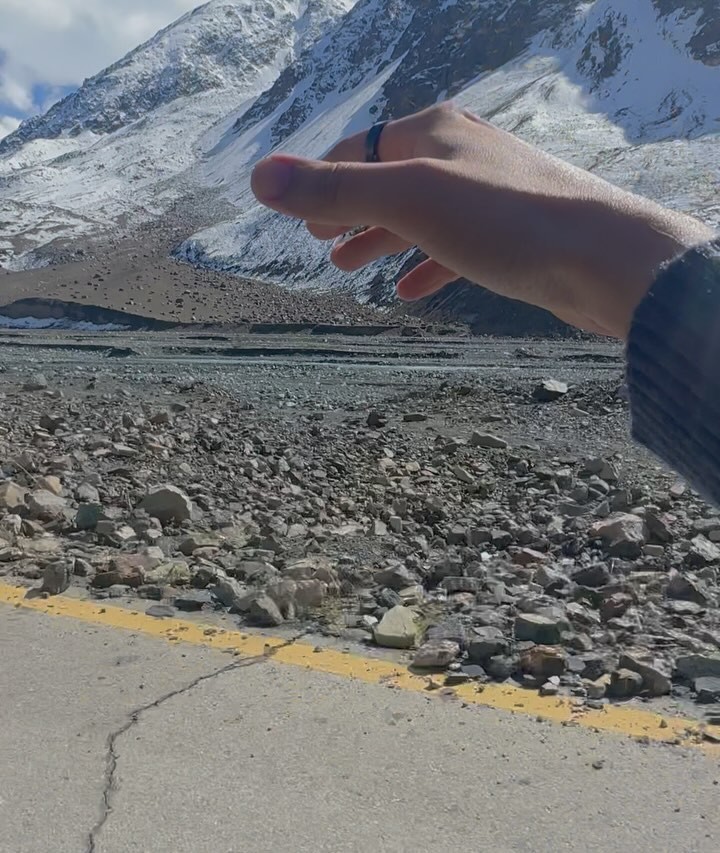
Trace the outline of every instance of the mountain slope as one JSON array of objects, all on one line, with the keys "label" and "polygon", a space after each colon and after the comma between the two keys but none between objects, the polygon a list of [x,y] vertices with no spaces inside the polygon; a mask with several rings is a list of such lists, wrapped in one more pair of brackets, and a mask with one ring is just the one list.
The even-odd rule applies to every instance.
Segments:
[{"label": "mountain slope", "polygon": [[[714,0],[357,0],[214,0],[165,30],[52,109],[0,143],[0,265],[18,270],[74,257],[75,247],[98,235],[124,233],[138,246],[148,222],[165,231],[154,249],[186,236],[175,257],[206,268],[279,283],[289,288],[340,288],[363,301],[392,302],[394,277],[412,259],[394,258],[351,276],[329,266],[326,246],[310,240],[301,224],[270,214],[256,204],[249,190],[249,171],[256,160],[275,149],[318,157],[337,140],[382,118],[402,115],[450,96],[469,108],[538,145],[622,185],[720,224],[720,7]],[[539,314],[458,284],[428,306],[459,311],[479,329],[499,331],[546,330],[558,328]]]},{"label": "mountain slope", "polygon": [[243,214],[235,220],[200,232],[182,246],[179,254],[187,260],[302,287],[318,285],[349,288],[360,298],[391,299],[393,278],[406,259],[397,259],[350,276],[333,269],[326,262],[327,247],[308,241],[303,228],[257,208],[248,192],[247,175],[252,162],[278,144],[295,153],[317,156],[344,134],[366,127],[373,121],[426,106],[448,95],[524,138],[632,189],[720,222],[718,187],[720,146],[720,10],[712,0],[636,0],[631,4],[617,0],[537,2],[533,0],[447,0],[442,6],[421,0],[362,0],[321,42],[287,69],[226,134],[204,167],[207,180],[221,187]]},{"label": "mountain slope", "polygon": [[170,182],[202,157],[203,141],[214,124],[271,85],[284,66],[316,41],[330,23],[351,6],[351,0],[214,0],[189,13],[92,79],[41,116],[26,120],[14,133],[0,141],[0,220],[10,223],[0,230],[0,260],[20,266],[36,263],[38,256],[14,257],[51,240],[68,239],[114,225],[121,216],[140,220],[159,215],[187,191],[188,181]]}]

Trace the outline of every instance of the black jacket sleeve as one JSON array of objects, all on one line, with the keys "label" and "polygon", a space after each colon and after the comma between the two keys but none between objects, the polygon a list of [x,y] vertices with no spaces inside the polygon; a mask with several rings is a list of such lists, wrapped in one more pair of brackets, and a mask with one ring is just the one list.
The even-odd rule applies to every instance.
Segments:
[{"label": "black jacket sleeve", "polygon": [[720,505],[720,238],[708,245],[691,250],[664,268],[636,312],[627,346],[628,378],[634,437],[672,467],[705,497]]}]

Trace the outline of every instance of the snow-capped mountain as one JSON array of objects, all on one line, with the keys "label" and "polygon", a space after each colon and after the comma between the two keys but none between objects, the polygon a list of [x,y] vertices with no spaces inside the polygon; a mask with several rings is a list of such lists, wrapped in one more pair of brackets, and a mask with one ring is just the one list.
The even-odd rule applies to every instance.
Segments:
[{"label": "snow-capped mountain", "polygon": [[627,187],[720,224],[720,5],[714,0],[246,0],[214,0],[162,32],[49,111],[46,116],[27,122],[0,144],[0,264],[16,268],[46,262],[77,237],[162,217],[176,203],[201,212],[200,220],[210,224],[181,243],[175,254],[189,262],[297,287],[342,287],[363,299],[391,299],[393,278],[404,259],[395,259],[349,277],[328,265],[326,246],[312,242],[300,225],[268,213],[256,204],[249,191],[249,170],[258,159],[276,148],[309,156],[319,156],[340,138],[381,118],[402,115],[450,96],[494,122],[555,153]]},{"label": "snow-capped mountain", "polygon": [[207,179],[222,187],[243,215],[205,230],[184,243],[180,251],[190,261],[289,283],[349,287],[361,298],[392,297],[392,281],[404,258],[349,276],[327,265],[325,246],[308,241],[302,226],[258,209],[248,192],[247,173],[251,162],[275,146],[303,155],[318,155],[340,137],[384,117],[403,114],[449,96],[491,120],[550,151],[600,173],[616,183],[720,223],[720,9],[715,0],[545,0],[447,0],[443,3],[399,0],[362,0],[311,50],[283,72],[226,133],[217,150],[204,166]]},{"label": "snow-capped mountain", "polygon": [[112,66],[93,77],[42,116],[31,118],[0,143],[0,264],[23,266],[39,261],[36,255],[22,255],[52,241],[65,240],[113,226],[120,217],[140,221],[161,214],[188,191],[188,180],[171,181],[201,159],[205,142],[212,145],[215,122],[238,113],[277,78],[282,69],[313,45],[333,21],[351,7],[351,0],[212,0],[178,20]]}]

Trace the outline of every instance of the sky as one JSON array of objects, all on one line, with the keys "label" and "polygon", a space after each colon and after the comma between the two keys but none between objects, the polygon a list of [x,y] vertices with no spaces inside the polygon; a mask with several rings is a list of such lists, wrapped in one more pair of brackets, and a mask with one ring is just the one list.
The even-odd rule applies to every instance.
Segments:
[{"label": "sky", "polygon": [[202,4],[205,0],[0,0],[0,138],[15,129],[23,118],[46,111],[53,103],[80,85],[84,79],[103,69],[187,11]]}]

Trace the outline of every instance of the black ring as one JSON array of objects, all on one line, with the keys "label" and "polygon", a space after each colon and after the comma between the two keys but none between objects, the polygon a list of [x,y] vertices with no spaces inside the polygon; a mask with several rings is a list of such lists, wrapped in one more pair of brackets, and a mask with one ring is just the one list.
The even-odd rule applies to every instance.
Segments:
[{"label": "black ring", "polygon": [[378,150],[380,139],[383,132],[389,121],[383,121],[372,126],[367,135],[365,148],[366,162],[371,163],[376,163],[380,162],[380,158]]}]

